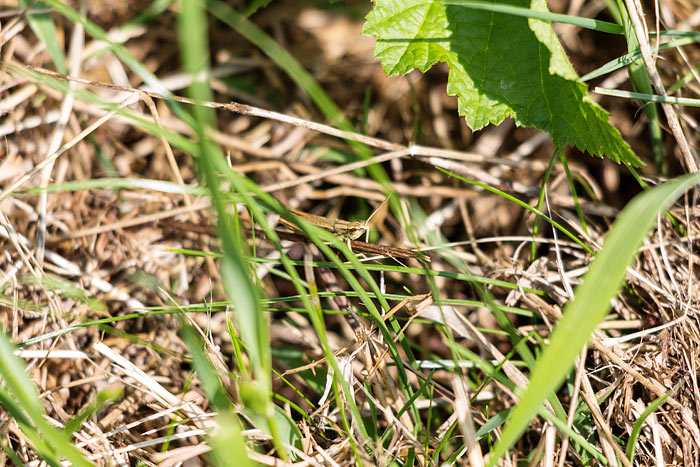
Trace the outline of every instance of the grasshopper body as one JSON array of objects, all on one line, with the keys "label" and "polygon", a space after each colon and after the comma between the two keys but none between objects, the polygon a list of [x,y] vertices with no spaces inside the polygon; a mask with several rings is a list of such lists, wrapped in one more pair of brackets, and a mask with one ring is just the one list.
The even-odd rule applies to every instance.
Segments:
[{"label": "grasshopper body", "polygon": [[[339,219],[334,219],[310,214],[294,209],[288,209],[293,213],[300,218],[311,224],[315,225],[329,231],[344,240],[355,240],[362,236],[370,228],[366,222],[358,221],[347,221]],[[279,220],[286,226],[295,231],[299,231],[297,226],[282,218]]]}]

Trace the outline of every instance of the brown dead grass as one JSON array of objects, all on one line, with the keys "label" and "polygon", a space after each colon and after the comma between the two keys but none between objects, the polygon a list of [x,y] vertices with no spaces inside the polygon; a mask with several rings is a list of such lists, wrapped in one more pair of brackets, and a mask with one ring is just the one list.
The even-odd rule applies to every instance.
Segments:
[{"label": "brown dead grass", "polygon": [[[549,230],[544,232],[536,263],[528,263],[528,237],[533,219],[505,199],[453,182],[432,168],[452,164],[466,175],[534,203],[552,146],[534,130],[517,128],[509,121],[473,134],[456,114],[456,99],[445,95],[446,69],[439,65],[428,73],[388,79],[372,56],[372,39],[360,35],[361,22],[351,16],[290,2],[273,4],[254,19],[302,62],[351,120],[361,122],[363,92],[372,90],[365,132],[378,153],[401,149],[408,142],[453,151],[438,154],[426,148],[417,160],[399,156],[384,164],[400,197],[415,196],[449,241],[466,242],[455,250],[477,274],[545,291],[544,297],[491,288],[498,301],[533,311],[541,320],[516,319],[521,333],[534,331],[545,339],[591,258],[574,245],[558,239],[559,259]],[[216,260],[173,253],[174,247],[217,251],[217,240],[198,230],[168,227],[160,220],[172,219],[198,226],[213,224],[206,203],[178,195],[142,190],[94,189],[50,194],[46,206],[46,249],[38,249],[40,197],[17,192],[0,203],[2,300],[0,314],[4,329],[16,343],[82,322],[143,312],[145,307],[169,305],[169,295],[182,305],[224,301]],[[648,403],[675,388],[670,400],[650,418],[641,433],[635,465],[700,465],[700,396],[697,379],[700,331],[696,314],[700,304],[697,200],[690,195],[673,212],[686,237],[664,217],[648,239],[607,319],[578,369],[572,407],[584,401],[595,406],[591,439],[626,438]],[[146,462],[170,465],[202,457],[208,449],[201,432],[212,426],[211,409],[194,374],[174,315],[147,315],[105,325],[84,327],[21,350],[49,417],[61,425],[92,402],[97,391],[114,384],[123,388],[125,396],[83,424],[74,439],[98,464]],[[318,159],[329,148],[347,151],[347,145],[312,123],[324,120],[306,98],[264,55],[216,23],[210,31],[215,69],[230,68],[242,87],[218,78],[213,84],[219,103],[236,101],[298,118],[296,125],[236,108],[218,109],[219,131],[213,136],[229,154],[232,167],[265,187],[309,177],[272,192],[289,206],[331,214],[356,212],[359,202],[343,202],[348,196],[377,203],[384,198],[380,185],[353,172],[327,173],[343,164]],[[378,429],[390,431],[389,440],[368,463],[384,464],[416,447],[417,463],[430,464],[421,447],[435,448],[456,416],[462,429],[516,403],[516,398],[506,387],[492,382],[466,407],[468,388],[456,387],[451,373],[439,370],[430,383],[435,400],[416,400],[416,406],[434,405],[433,431],[416,440],[409,413],[396,417],[405,402],[397,392],[393,364],[368,323],[328,314],[329,339],[355,376],[379,398]],[[197,184],[192,158],[112,117],[54,161],[51,183],[113,176]],[[8,103],[2,127],[0,182],[3,191],[46,158],[62,97],[56,91],[30,83],[9,71],[2,73],[2,103]],[[275,361],[272,365],[299,390],[294,392],[277,377],[274,390],[309,413],[316,427],[294,414],[305,441],[299,465],[342,465],[356,462],[334,406],[312,410],[320,396],[300,370]],[[569,151],[570,167],[584,177],[597,197],[581,199],[592,239],[600,245],[613,218],[638,189],[623,167]],[[172,15],[163,15],[162,22],[137,31],[126,46],[162,79],[177,77],[178,61]],[[461,344],[489,360],[512,351],[507,339],[481,331],[498,327],[488,309],[455,310],[449,327]],[[309,369],[324,368],[319,340],[304,314],[289,312],[271,318],[272,347],[302,349]],[[545,461],[577,465],[581,454],[560,439],[553,446],[551,426],[537,420],[506,462],[524,461],[521,456],[540,448]],[[190,314],[212,345],[209,356],[221,371],[233,371],[226,312]],[[652,160],[642,115],[633,105],[606,99],[602,103],[613,111],[613,121],[645,162]],[[4,62],[49,68],[49,58],[26,25],[3,46]],[[425,353],[421,358],[449,358],[443,336],[433,322],[412,320],[404,331]],[[607,49],[588,33],[560,32],[576,63],[604,63]],[[127,73],[128,82],[116,82],[120,64],[109,54],[83,61],[81,78],[137,88],[141,83]],[[578,226],[566,178],[558,166],[548,188],[551,214]],[[65,276],[106,306],[102,309],[65,296],[31,280],[42,272]],[[4,443],[27,464],[39,460],[15,422],[4,412],[1,423]],[[67,143],[102,113],[92,104],[75,101],[62,140]],[[142,100],[132,107],[175,131],[187,131],[158,99],[153,106]],[[423,277],[387,273],[388,291],[428,292]],[[250,430],[245,435],[260,449],[252,457],[265,465],[282,465],[262,431]],[[377,228],[386,245],[411,247],[399,225],[389,216]],[[475,299],[474,291],[445,278],[435,278],[444,299]],[[269,298],[295,294],[288,282],[259,271]],[[680,2],[662,6],[670,22],[697,16],[697,5]],[[424,296],[395,311],[404,316],[430,317],[431,298]],[[322,291],[345,290],[339,276],[327,270],[316,271]],[[103,25],[118,25],[131,10],[112,11],[103,7],[96,14]],[[692,146],[697,147],[696,112],[679,108]],[[686,68],[673,52],[661,68],[669,81]],[[338,310],[347,310],[347,298],[340,297],[325,304]],[[451,266],[433,255],[432,268],[451,271]],[[672,137],[666,135],[667,155],[678,157]],[[20,187],[40,186],[39,176],[32,176]],[[698,47],[687,50],[690,62],[697,65]],[[261,257],[275,253],[263,243],[256,254]],[[70,36],[70,26],[61,22],[61,41]],[[359,406],[365,409],[368,395],[356,391]],[[600,441],[601,448],[612,461],[614,448]],[[411,376],[417,388],[427,372]],[[505,366],[504,371],[516,378],[521,370]],[[578,14],[574,3],[557,9]],[[648,164],[644,175],[655,178],[653,167]],[[160,451],[169,434],[172,438],[165,453]],[[182,422],[169,432],[173,420]]]}]

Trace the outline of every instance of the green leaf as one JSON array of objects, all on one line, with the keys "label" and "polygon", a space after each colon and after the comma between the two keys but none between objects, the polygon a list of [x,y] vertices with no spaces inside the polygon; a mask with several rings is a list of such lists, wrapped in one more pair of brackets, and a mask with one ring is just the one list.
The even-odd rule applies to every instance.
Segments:
[{"label": "green leaf", "polygon": [[[578,77],[565,54],[549,22],[487,10],[504,6],[479,1],[478,9],[472,8],[476,2],[442,1],[438,0],[418,3],[412,0],[378,0],[368,17],[363,32],[377,37],[375,56],[381,59],[385,72],[390,75],[406,73],[416,68],[424,72],[437,62],[446,62],[450,70],[447,93],[458,96],[459,111],[472,129],[480,129],[489,124],[498,124],[508,117],[513,117],[518,125],[538,128],[550,134],[556,146],[573,145],[594,155],[637,166],[642,164],[615,128],[608,123],[609,115],[590,98],[584,85],[576,82]],[[511,0],[508,5],[529,8],[540,16],[547,11],[545,0]]]}]

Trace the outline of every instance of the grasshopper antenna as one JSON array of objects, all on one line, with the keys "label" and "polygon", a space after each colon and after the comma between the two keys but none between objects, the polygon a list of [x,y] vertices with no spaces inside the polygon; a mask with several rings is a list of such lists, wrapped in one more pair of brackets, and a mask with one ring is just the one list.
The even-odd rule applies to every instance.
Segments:
[{"label": "grasshopper antenna", "polygon": [[368,218],[365,222],[367,226],[366,235],[366,242],[369,242],[369,224],[371,220],[377,213],[387,202],[392,194],[389,194],[372,212]]}]

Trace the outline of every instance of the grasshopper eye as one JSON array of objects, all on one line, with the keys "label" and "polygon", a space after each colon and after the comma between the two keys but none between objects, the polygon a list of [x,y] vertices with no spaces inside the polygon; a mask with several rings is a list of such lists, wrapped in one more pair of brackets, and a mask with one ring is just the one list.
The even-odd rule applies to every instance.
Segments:
[{"label": "grasshopper eye", "polygon": [[364,223],[357,221],[351,223],[348,229],[348,236],[351,240],[355,240],[362,236],[362,235],[368,228]]}]

